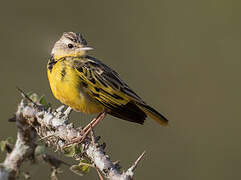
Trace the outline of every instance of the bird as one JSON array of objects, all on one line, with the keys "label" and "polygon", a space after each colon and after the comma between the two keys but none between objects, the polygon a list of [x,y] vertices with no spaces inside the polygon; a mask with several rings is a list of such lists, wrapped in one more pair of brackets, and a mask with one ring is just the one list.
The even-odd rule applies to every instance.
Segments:
[{"label": "bird", "polygon": [[[95,120],[95,125],[108,114],[121,119],[140,124],[143,124],[145,120],[148,116],[162,126],[168,126],[168,119],[149,105],[139,96],[123,81],[118,73],[108,66],[96,58],[88,55],[88,51],[94,49],[88,45],[82,34],[74,32],[64,32],[60,39],[54,44],[47,66],[47,72],[48,78],[53,95],[62,103],[76,111],[88,114],[99,114]],[[91,126],[89,125],[87,129]]]}]

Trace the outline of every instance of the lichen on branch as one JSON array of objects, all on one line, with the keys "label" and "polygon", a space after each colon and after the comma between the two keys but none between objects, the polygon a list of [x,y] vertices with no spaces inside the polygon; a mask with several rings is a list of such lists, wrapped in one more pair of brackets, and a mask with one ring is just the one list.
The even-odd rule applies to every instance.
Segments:
[{"label": "lichen on branch", "polygon": [[[35,149],[37,145],[37,135],[40,141],[51,147],[56,147],[55,149],[70,157],[71,157],[78,161],[78,165],[73,165],[69,168],[74,172],[78,174],[88,173],[90,167],[94,167],[97,171],[100,179],[103,179],[103,175],[106,179],[115,180],[133,180],[134,170],[145,152],[144,152],[130,168],[125,171],[121,170],[119,162],[112,162],[104,150],[107,144],[99,142],[100,137],[94,135],[94,131],[91,127],[91,134],[83,138],[82,127],[74,128],[74,125],[68,121],[71,110],[70,108],[64,109],[64,105],[54,110],[50,108],[50,104],[46,102],[45,98],[39,96],[35,94],[28,95],[21,91],[24,98],[20,103],[14,119],[18,127],[17,140],[11,152],[8,153],[4,162],[0,166],[0,180],[12,180],[17,179],[22,162],[34,156]],[[43,159],[52,165],[52,168],[55,170],[59,167],[54,165],[62,162],[57,159],[50,157],[43,153]],[[73,139],[82,139],[80,143],[74,143]],[[51,171],[53,172],[57,173],[57,171]]]}]

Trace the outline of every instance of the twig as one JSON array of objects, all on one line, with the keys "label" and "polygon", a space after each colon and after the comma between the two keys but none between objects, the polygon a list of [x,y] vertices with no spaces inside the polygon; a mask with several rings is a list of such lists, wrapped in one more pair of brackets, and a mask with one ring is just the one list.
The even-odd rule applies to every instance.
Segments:
[{"label": "twig", "polygon": [[21,93],[21,94],[23,98],[25,98],[31,102],[34,106],[39,108],[39,105],[35,102],[22,90],[18,87],[15,88]]}]

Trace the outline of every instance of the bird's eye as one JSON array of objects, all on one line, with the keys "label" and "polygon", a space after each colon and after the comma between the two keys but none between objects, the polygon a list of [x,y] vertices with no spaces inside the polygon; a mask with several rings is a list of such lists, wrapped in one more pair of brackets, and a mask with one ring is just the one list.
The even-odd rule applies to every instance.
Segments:
[{"label": "bird's eye", "polygon": [[70,48],[73,48],[74,47],[73,44],[68,44],[69,49]]}]

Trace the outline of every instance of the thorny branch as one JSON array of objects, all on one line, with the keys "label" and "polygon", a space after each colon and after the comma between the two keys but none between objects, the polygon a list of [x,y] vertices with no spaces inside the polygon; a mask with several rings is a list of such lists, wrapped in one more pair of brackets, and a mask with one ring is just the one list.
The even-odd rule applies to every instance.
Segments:
[{"label": "thorny branch", "polygon": [[[17,140],[13,149],[7,156],[4,162],[0,166],[0,180],[16,180],[19,172],[19,169],[23,161],[33,157],[34,151],[35,151],[37,135],[39,136],[40,140],[49,145],[54,146],[60,151],[63,152],[66,147],[70,146],[73,139],[79,139],[83,136],[81,132],[81,128],[74,128],[73,124],[68,122],[69,116],[71,109],[67,108],[64,112],[64,105],[54,111],[50,108],[47,110],[32,100],[30,100],[28,96],[22,92],[25,100],[22,100],[18,107],[15,118],[18,129]],[[106,145],[105,143],[101,144],[98,142],[100,138],[95,135],[91,127],[91,137],[86,137],[79,146],[81,147],[82,151],[77,153],[73,158],[78,159],[82,157],[89,159],[92,164],[91,166],[96,168],[99,178],[103,179],[102,175],[108,179],[113,180],[129,180],[133,179],[134,171],[137,165],[146,152],[143,152],[142,154],[130,168],[125,171],[121,171],[120,168],[119,162],[112,162],[109,156],[105,153],[104,149]],[[27,104],[26,99],[31,101]]]}]

